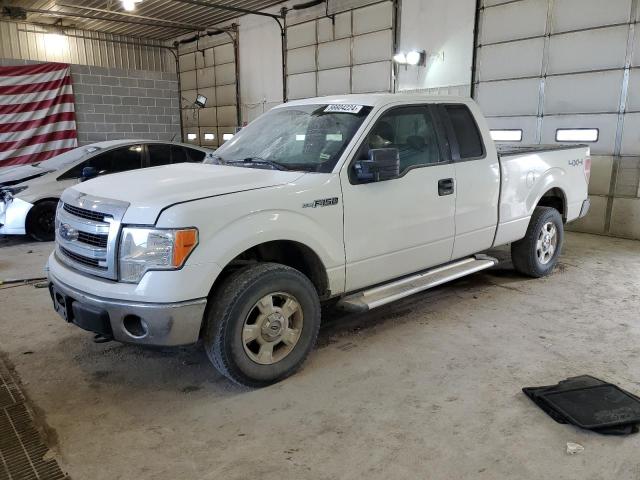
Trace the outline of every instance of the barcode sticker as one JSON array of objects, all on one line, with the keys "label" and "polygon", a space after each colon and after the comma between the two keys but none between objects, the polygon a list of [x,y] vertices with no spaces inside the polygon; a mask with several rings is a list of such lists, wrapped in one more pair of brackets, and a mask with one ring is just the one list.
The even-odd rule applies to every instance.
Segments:
[{"label": "barcode sticker", "polygon": [[326,107],[324,111],[326,113],[350,113],[355,114],[359,113],[363,106],[354,104],[331,104]]}]

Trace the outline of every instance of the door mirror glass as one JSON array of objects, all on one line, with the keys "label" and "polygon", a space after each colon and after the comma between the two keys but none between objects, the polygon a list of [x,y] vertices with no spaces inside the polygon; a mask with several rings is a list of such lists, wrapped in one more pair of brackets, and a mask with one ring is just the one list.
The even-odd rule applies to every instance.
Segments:
[{"label": "door mirror glass", "polygon": [[81,177],[81,181],[85,181],[95,177],[99,174],[95,167],[89,166],[82,168]]},{"label": "door mirror glass", "polygon": [[399,153],[398,149],[394,148],[378,148],[369,150],[369,158],[365,160],[359,160],[354,163],[353,169],[358,183],[366,183],[377,182],[394,179],[399,177],[400,164]]}]

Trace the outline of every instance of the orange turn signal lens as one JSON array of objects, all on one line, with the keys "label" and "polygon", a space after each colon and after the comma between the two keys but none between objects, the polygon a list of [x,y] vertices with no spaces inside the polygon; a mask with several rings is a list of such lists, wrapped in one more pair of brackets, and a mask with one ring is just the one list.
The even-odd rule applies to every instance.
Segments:
[{"label": "orange turn signal lens", "polygon": [[198,231],[194,228],[189,229],[177,230],[175,233],[175,238],[173,254],[173,267],[181,267],[186,259],[196,246],[198,243]]}]

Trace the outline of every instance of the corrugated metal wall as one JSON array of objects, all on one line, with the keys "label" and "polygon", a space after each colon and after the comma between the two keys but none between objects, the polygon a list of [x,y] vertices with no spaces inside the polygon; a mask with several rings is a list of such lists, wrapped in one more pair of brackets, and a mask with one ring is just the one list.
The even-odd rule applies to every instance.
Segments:
[{"label": "corrugated metal wall", "polygon": [[[115,43],[110,40],[139,43],[138,39],[130,37],[88,32],[77,30],[66,30],[67,35],[60,35],[45,32],[41,27],[27,24],[0,21],[0,58],[58,62],[135,70],[145,70],[175,72],[175,62],[172,55],[166,49],[147,46]],[[153,40],[143,42],[161,45],[161,41]]]}]

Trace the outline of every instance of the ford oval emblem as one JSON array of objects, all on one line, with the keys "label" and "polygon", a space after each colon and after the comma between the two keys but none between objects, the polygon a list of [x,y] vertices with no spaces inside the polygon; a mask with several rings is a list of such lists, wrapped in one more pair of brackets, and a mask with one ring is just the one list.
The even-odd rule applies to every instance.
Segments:
[{"label": "ford oval emblem", "polygon": [[61,238],[67,241],[74,241],[78,239],[79,233],[76,229],[65,223],[62,223],[59,228],[59,234]]}]

